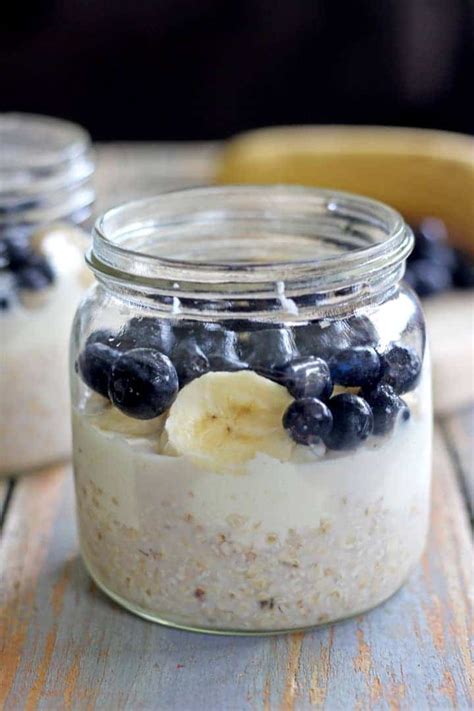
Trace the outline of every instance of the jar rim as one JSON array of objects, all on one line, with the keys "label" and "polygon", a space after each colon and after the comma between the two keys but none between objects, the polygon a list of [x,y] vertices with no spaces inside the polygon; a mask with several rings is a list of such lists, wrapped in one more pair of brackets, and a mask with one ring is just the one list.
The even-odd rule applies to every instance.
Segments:
[{"label": "jar rim", "polygon": [[91,137],[85,129],[74,123],[58,118],[34,114],[9,112],[0,114],[0,143],[2,147],[0,154],[0,224],[32,224],[66,218],[71,215],[83,215],[89,212],[95,196],[92,181],[94,170]]},{"label": "jar rim", "polygon": [[[282,185],[272,186],[247,186],[201,187],[166,192],[153,197],[127,203],[109,210],[96,221],[93,233],[93,245],[87,260],[94,271],[121,280],[141,280],[150,287],[155,280],[157,287],[164,280],[185,284],[215,286],[221,283],[289,282],[304,279],[317,280],[320,284],[326,280],[332,285],[350,282],[359,277],[368,278],[369,274],[404,262],[412,248],[412,233],[399,213],[385,204],[365,197],[339,191]],[[178,216],[178,226],[191,225],[202,210],[209,227],[213,220],[222,226],[250,204],[258,211],[246,213],[247,217],[270,221],[276,217],[294,219],[299,217],[298,210],[305,209],[318,230],[317,216],[322,217],[327,230],[332,220],[336,225],[336,231],[343,239],[345,226],[352,220],[365,221],[379,232],[376,237],[366,236],[366,243],[342,252],[335,252],[326,256],[315,253],[306,258],[259,261],[220,261],[174,258],[148,252],[142,248],[147,238],[161,230],[168,229],[172,220]],[[218,209],[231,206],[234,211],[230,216]],[[212,213],[205,212],[206,207],[215,209]],[[132,245],[131,236],[136,240]]]},{"label": "jar rim", "polygon": [[[0,176],[4,172],[11,173],[14,168],[37,167],[45,168],[75,158],[86,150],[91,145],[91,138],[87,131],[81,126],[73,122],[55,117],[38,114],[17,112],[0,113],[0,141],[3,147],[0,157]],[[11,151],[6,152],[5,147],[9,148],[8,141],[16,131],[15,148],[31,148],[31,138],[40,133],[42,143],[37,152],[17,153],[15,157]]]}]

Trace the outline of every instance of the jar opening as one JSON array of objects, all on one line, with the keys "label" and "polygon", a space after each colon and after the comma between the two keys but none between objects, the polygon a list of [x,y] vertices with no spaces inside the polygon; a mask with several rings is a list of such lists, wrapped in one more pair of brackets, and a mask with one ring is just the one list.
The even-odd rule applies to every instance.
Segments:
[{"label": "jar opening", "polygon": [[211,291],[215,299],[238,294],[240,298],[283,288],[295,295],[319,291],[332,291],[369,283],[374,287],[383,273],[386,283],[389,276],[400,278],[400,271],[412,245],[412,235],[399,214],[383,204],[358,196],[337,192],[290,186],[229,186],[223,187],[198,188],[162,194],[154,198],[130,203],[109,211],[97,221],[89,263],[98,276],[155,290],[198,294]]}]

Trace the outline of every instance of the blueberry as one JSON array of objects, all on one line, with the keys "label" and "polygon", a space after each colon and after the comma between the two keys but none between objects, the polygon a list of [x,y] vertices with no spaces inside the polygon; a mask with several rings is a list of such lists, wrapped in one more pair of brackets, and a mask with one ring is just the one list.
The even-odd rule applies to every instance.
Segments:
[{"label": "blueberry", "polygon": [[157,294],[149,294],[149,298],[153,300],[155,303],[160,305],[161,306],[165,305],[168,306],[173,306],[173,297],[169,295]]},{"label": "blueberry", "polygon": [[14,272],[29,265],[32,255],[32,251],[27,239],[23,238],[15,239],[17,238],[8,238],[5,240],[6,250],[6,255],[9,268]]},{"label": "blueberry", "polygon": [[209,360],[197,344],[194,338],[189,337],[182,340],[176,345],[172,355],[172,359],[178,375],[179,383],[181,388],[188,383],[211,370]]},{"label": "blueberry", "polygon": [[453,250],[447,243],[447,233],[445,225],[439,220],[432,218],[428,218],[422,222],[419,228],[414,232],[415,238],[414,248],[410,260],[426,259],[434,264],[445,267],[449,270],[453,268],[455,260],[455,256]]},{"label": "blueberry", "polygon": [[375,327],[367,316],[353,316],[348,318],[335,321],[329,321],[325,320],[312,322],[306,325],[299,326],[294,329],[296,344],[301,355],[312,355],[322,358],[327,361],[333,355],[341,350],[360,345],[376,346],[378,341],[378,334]]},{"label": "blueberry", "polygon": [[295,303],[296,301],[298,307],[300,308],[319,307],[322,301],[326,298],[325,294],[316,292],[316,293],[303,294],[295,298]]},{"label": "blueberry", "polygon": [[231,369],[237,370],[240,362],[239,356],[237,350],[237,337],[235,333],[222,327],[217,324],[200,324],[199,330],[194,329],[195,337],[198,344],[209,360],[212,370],[227,370],[234,362],[235,366]]},{"label": "blueberry", "polygon": [[257,331],[261,330],[265,328],[264,324],[260,321],[251,320],[241,318],[243,319],[231,319],[226,321],[226,326],[230,331],[238,333],[243,333]]},{"label": "blueberry", "polygon": [[0,311],[4,311],[8,309],[10,305],[10,299],[7,293],[0,293]]},{"label": "blueberry", "polygon": [[466,255],[460,251],[456,250],[456,263],[452,273],[453,283],[457,288],[474,288],[474,261],[467,255]]},{"label": "blueberry", "polygon": [[9,262],[7,246],[6,241],[0,237],[0,269],[2,269],[8,266]]},{"label": "blueberry", "polygon": [[305,445],[317,444],[323,438],[328,436],[332,428],[333,420],[332,414],[328,407],[318,399],[311,397],[306,397],[292,402],[285,412],[283,418],[283,425],[293,440],[300,444]]},{"label": "blueberry", "polygon": [[325,361],[319,358],[311,356],[301,356],[291,361],[283,370],[282,382],[294,398],[317,398],[325,400],[330,397],[332,390],[332,382],[328,365]]},{"label": "blueberry", "polygon": [[450,269],[446,266],[426,259],[413,260],[407,268],[405,279],[420,297],[427,297],[444,291],[450,288],[452,284],[452,277]]},{"label": "blueberry", "polygon": [[129,339],[124,336],[122,330],[118,332],[108,329],[100,329],[91,333],[86,342],[86,344],[98,343],[102,343],[121,352],[125,352],[131,350],[135,347],[135,342],[133,339]]},{"label": "blueberry", "polygon": [[41,290],[47,287],[50,282],[40,269],[39,270],[34,267],[25,267],[16,272],[16,284],[19,289],[37,290]]},{"label": "blueberry", "polygon": [[14,278],[12,274],[5,270],[0,268],[0,311],[6,311],[13,303],[15,299]]},{"label": "blueberry", "polygon": [[239,334],[239,359],[247,364],[250,369],[267,378],[280,382],[283,378],[286,365],[299,355],[291,330],[284,328],[266,328],[261,330]]},{"label": "blueberry", "polygon": [[248,369],[247,364],[240,360],[237,354],[227,352],[222,355],[216,355],[209,358],[210,362],[211,370],[225,372],[234,372]]},{"label": "blueberry", "polygon": [[177,373],[169,358],[165,355],[150,348],[137,348],[122,354],[115,360],[112,370],[109,387],[109,395],[112,402],[116,407],[129,416],[139,419],[150,419],[158,416],[167,410],[175,400],[179,387]]},{"label": "blueberry", "polygon": [[80,355],[78,364],[80,373],[85,383],[92,389],[107,398],[112,368],[119,355],[117,351],[109,346],[99,342],[87,344]]},{"label": "blueberry", "polygon": [[390,385],[380,384],[373,390],[366,393],[366,399],[372,410],[374,421],[374,426],[373,431],[375,435],[382,435],[387,434],[393,430],[396,422],[399,418],[406,421],[410,416],[410,411],[403,399],[399,397]]},{"label": "blueberry", "polygon": [[174,334],[176,343],[172,358],[178,362],[185,358],[187,353],[198,351],[208,362],[207,370],[220,371],[234,371],[246,368],[246,364],[240,360],[237,350],[237,334],[217,324],[212,324],[194,321],[180,321],[175,325]]},{"label": "blueberry", "polygon": [[367,346],[357,346],[343,350],[332,356],[328,363],[332,379],[337,384],[345,386],[362,386],[367,387],[374,384],[379,379],[381,367],[379,355],[373,347]]},{"label": "blueberry", "polygon": [[122,350],[138,348],[152,348],[166,355],[170,356],[173,348],[174,340],[172,325],[170,320],[151,317],[133,317],[118,334]]},{"label": "blueberry", "polygon": [[118,339],[116,332],[109,329],[100,329],[91,333],[87,339],[86,346],[96,343],[101,343],[110,347],[120,350],[119,344],[121,339]]},{"label": "blueberry", "polygon": [[348,318],[343,321],[344,329],[350,339],[350,346],[363,345],[369,345],[376,346],[378,342],[379,338],[378,332],[375,326],[367,315],[355,315]]},{"label": "blueberry", "polygon": [[237,335],[231,331],[222,327],[221,324],[200,322],[195,321],[193,322],[185,322],[178,325],[175,331],[177,338],[192,337],[210,360],[217,357],[221,357],[228,353],[236,357]]},{"label": "blueberry", "polygon": [[410,258],[414,261],[421,260],[427,260],[438,265],[447,267],[448,269],[454,267],[455,257],[452,247],[444,243],[440,243],[416,237],[415,246],[412,254]]},{"label": "blueberry", "polygon": [[10,306],[12,302],[13,294],[12,285],[12,277],[9,273],[4,270],[0,270],[0,311],[6,311]]},{"label": "blueberry", "polygon": [[346,450],[355,448],[363,442],[372,433],[373,427],[373,415],[370,407],[364,399],[358,396],[348,393],[344,393],[334,397],[329,401],[328,405],[333,417],[333,427],[330,433],[324,437],[324,441],[328,448],[335,450]]},{"label": "blueberry", "polygon": [[385,384],[391,385],[397,394],[402,394],[411,390],[416,386],[420,378],[422,363],[417,354],[410,347],[399,346],[395,345],[390,348],[381,355],[382,376],[381,381]]},{"label": "blueberry", "polygon": [[54,272],[51,266],[45,257],[40,255],[32,254],[25,266],[19,267],[15,272],[15,278],[17,286],[21,289],[40,290],[50,285],[54,282]]},{"label": "blueberry", "polygon": [[31,226],[19,223],[12,223],[8,224],[2,224],[0,227],[0,239],[3,239],[7,241],[24,241],[28,240],[31,234],[32,230]]},{"label": "blueberry", "polygon": [[237,339],[236,334],[230,331],[225,331],[218,341],[217,339],[210,341],[208,340],[202,345],[208,358],[213,371],[223,371],[230,372],[247,369],[247,364],[241,360],[237,348]]}]

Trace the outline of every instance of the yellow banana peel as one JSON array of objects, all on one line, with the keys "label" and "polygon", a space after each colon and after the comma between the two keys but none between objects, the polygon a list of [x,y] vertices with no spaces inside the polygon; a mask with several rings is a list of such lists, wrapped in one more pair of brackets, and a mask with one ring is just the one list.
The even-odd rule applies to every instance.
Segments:
[{"label": "yellow banana peel", "polygon": [[402,213],[407,220],[414,223],[427,216],[440,217],[446,224],[452,241],[474,252],[474,139],[466,135],[440,131],[404,128],[333,126],[296,126],[262,129],[242,134],[230,140],[223,149],[218,165],[217,182],[229,184],[249,183],[253,184],[286,183],[337,189],[366,195],[389,204]]}]

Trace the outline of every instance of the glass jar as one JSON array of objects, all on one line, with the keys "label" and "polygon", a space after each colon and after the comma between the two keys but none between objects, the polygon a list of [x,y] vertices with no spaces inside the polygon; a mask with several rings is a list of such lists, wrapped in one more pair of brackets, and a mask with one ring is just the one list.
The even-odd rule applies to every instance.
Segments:
[{"label": "glass jar", "polygon": [[69,418],[68,357],[69,334],[76,307],[85,289],[91,281],[82,257],[88,237],[80,228],[89,218],[94,197],[92,178],[94,168],[89,136],[81,127],[56,119],[25,114],[0,114],[0,382],[1,404],[0,439],[0,474],[18,473],[71,456],[71,443]]},{"label": "glass jar", "polygon": [[283,186],[206,188],[171,193],[113,209],[97,222],[88,261],[97,279],[77,313],[72,340],[73,451],[81,548],[86,565],[97,584],[114,600],[147,619],[174,626],[211,632],[266,633],[309,627],[360,613],[390,597],[402,584],[422,554],[428,525],[431,436],[430,368],[422,311],[414,293],[400,282],[413,237],[397,212],[377,202],[347,194]]}]

